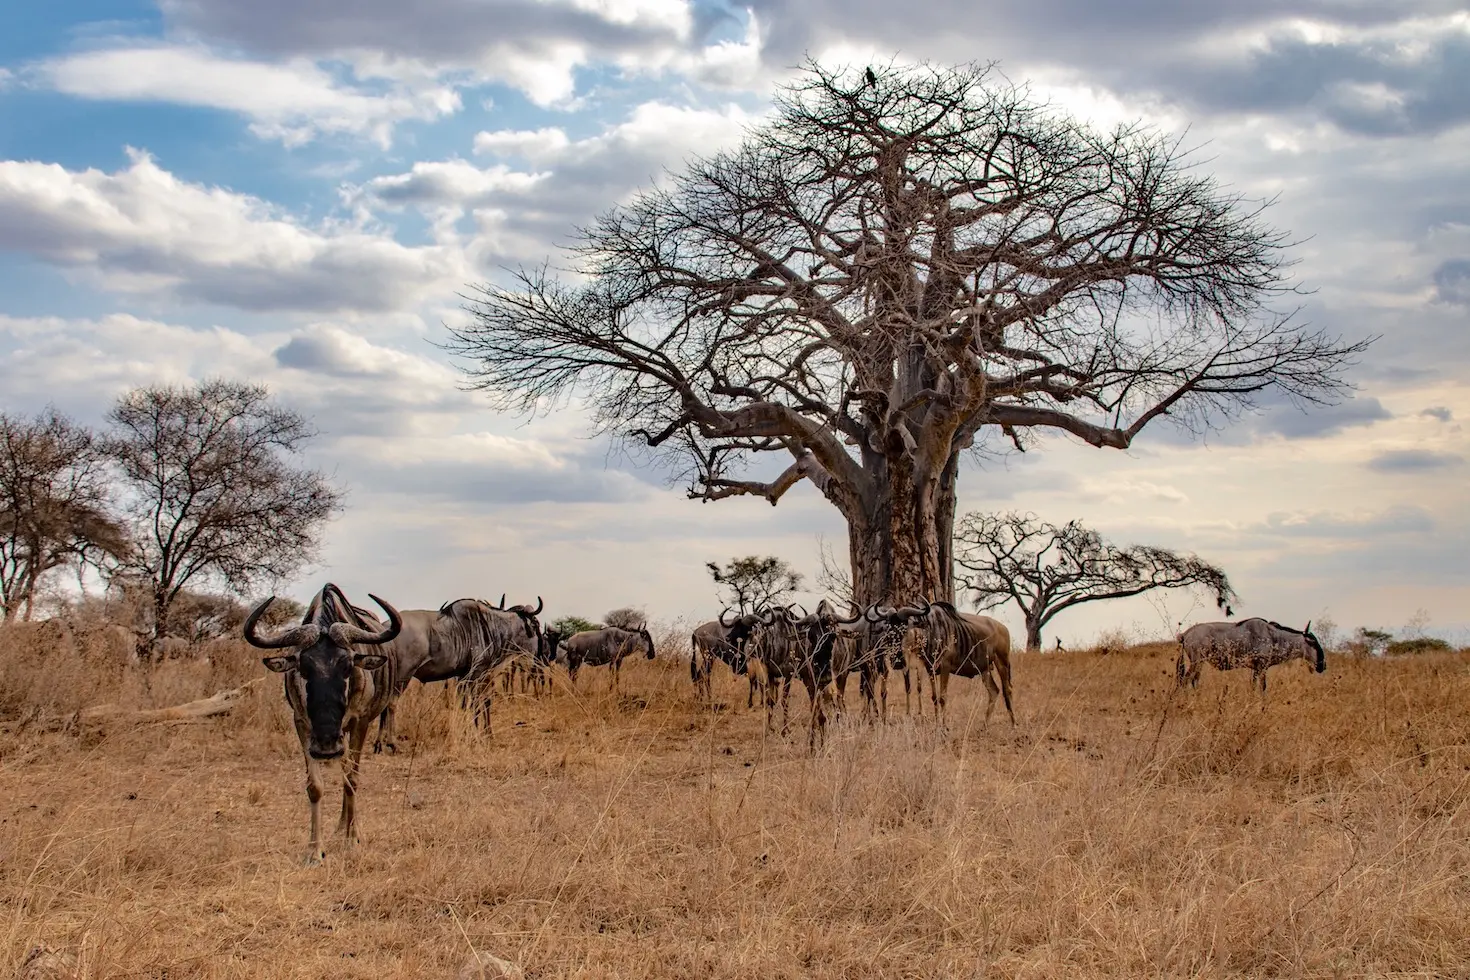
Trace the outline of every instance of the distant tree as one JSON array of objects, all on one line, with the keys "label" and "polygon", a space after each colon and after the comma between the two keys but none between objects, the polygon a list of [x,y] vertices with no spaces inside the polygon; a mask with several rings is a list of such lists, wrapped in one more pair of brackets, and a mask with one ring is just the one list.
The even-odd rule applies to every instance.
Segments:
[{"label": "distant tree", "polygon": [[753,555],[733,559],[723,567],[713,562],[707,562],[706,566],[716,584],[723,588],[730,604],[743,613],[755,610],[766,604],[773,603],[800,588],[803,576],[793,570],[787,562],[775,556],[758,556]]},{"label": "distant tree", "polygon": [[281,579],[314,558],[324,524],[340,507],[341,495],[320,472],[296,467],[290,460],[314,433],[301,415],[272,403],[265,387],[213,379],[190,387],[161,386],[136,389],[119,400],[108,416],[113,428],[108,447],[128,490],[126,505],[136,545],[127,569],[146,579],[151,593],[151,635],[155,639],[166,631],[172,605],[187,586],[213,580],[242,595],[259,582]]},{"label": "distant tree", "polygon": [[31,420],[0,413],[0,619],[31,618],[39,586],[49,573],[65,567],[78,567],[124,557],[130,548],[125,529],[106,509],[107,477],[104,457],[92,432],[51,409]]},{"label": "distant tree", "polygon": [[1238,598],[1223,570],[1192,555],[1184,555],[1162,548],[1114,545],[1075,520],[1060,526],[1042,522],[1031,514],[977,512],[965,515],[956,534],[956,578],[972,591],[977,608],[984,610],[1014,602],[1025,618],[1028,650],[1040,650],[1043,628],[1058,614],[1083,603],[1127,597],[1153,590],[1201,586],[1209,590],[1219,608],[1230,614],[1229,604]]},{"label": "distant tree", "polygon": [[646,625],[646,614],[643,610],[630,607],[624,607],[608,611],[604,617],[604,625],[631,630],[636,630]]},{"label": "distant tree", "polygon": [[577,633],[601,628],[598,624],[579,616],[570,615],[554,620],[549,627],[564,637]]},{"label": "distant tree", "polygon": [[1376,656],[1382,654],[1393,640],[1392,634],[1388,631],[1363,627],[1359,627],[1355,630],[1353,638],[1348,644],[1350,651],[1359,656]]},{"label": "distant tree", "polygon": [[1437,637],[1417,636],[1388,643],[1384,651],[1386,656],[1394,656],[1441,652],[1449,652],[1454,649],[1449,642]]}]

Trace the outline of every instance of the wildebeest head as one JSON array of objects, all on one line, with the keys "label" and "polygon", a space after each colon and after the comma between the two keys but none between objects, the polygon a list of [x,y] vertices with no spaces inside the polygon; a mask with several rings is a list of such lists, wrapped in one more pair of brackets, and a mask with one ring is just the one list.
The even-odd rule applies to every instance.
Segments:
[{"label": "wildebeest head", "polygon": [[1309,652],[1315,656],[1315,670],[1319,673],[1325,672],[1326,667],[1325,656],[1325,651],[1319,639],[1310,630],[1311,621],[1309,621],[1303,631],[1303,638]]},{"label": "wildebeest head", "polygon": [[736,673],[744,673],[748,657],[747,647],[754,630],[762,624],[762,617],[754,613],[744,614],[730,621],[726,621],[726,614],[731,611],[727,606],[719,616],[720,625],[728,631],[726,639],[735,652],[731,666]]},{"label": "wildebeest head", "polygon": [[375,671],[387,662],[386,654],[359,650],[354,647],[380,645],[392,641],[402,629],[402,618],[393,606],[374,595],[369,597],[389,616],[386,629],[363,610],[354,609],[335,585],[328,584],[312,601],[301,624],[266,637],[257,631],[257,624],[276,597],[268,597],[253,609],[243,625],[244,639],[258,648],[293,652],[261,658],[264,665],[272,671],[287,674],[287,684],[297,684],[300,704],[304,706],[310,732],[308,752],[313,758],[326,759],[342,756],[351,689],[358,670]]},{"label": "wildebeest head", "polygon": [[556,660],[558,655],[558,647],[564,638],[560,631],[553,628],[548,628],[543,631],[541,641],[538,648],[537,659],[544,664],[549,664]]},{"label": "wildebeest head", "polygon": [[642,637],[646,645],[646,659],[650,660],[655,658],[655,645],[652,637],[645,625],[641,625],[637,630],[638,634]]}]

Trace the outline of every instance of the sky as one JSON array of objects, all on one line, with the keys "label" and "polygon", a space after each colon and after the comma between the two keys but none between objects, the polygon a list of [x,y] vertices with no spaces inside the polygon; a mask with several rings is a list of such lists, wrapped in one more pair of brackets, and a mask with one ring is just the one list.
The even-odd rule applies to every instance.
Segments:
[{"label": "sky", "polygon": [[[1133,119],[1182,136],[1227,188],[1272,201],[1269,221],[1290,232],[1304,320],[1348,339],[1380,337],[1349,374],[1352,398],[1308,414],[1279,401],[1204,439],[1150,429],[1125,453],[1050,437],[1025,455],[965,466],[960,510],[1018,509],[1057,522],[1079,517],[1113,540],[1193,551],[1225,568],[1241,595],[1239,614],[1397,630],[1415,622],[1460,643],[1470,642],[1470,434],[1470,179],[1470,15],[1462,0],[1117,0],[925,0],[756,0],[746,7],[712,0],[314,0],[81,0],[75,3],[0,5],[0,410],[30,414],[50,404],[91,425],[131,386],[221,376],[262,382],[321,430],[305,458],[347,490],[346,510],[327,529],[320,561],[280,591],[302,597],[329,581],[415,609],[464,595],[544,596],[548,618],[639,605],[655,618],[711,619],[720,605],[703,563],[751,553],[781,555],[813,581],[822,543],[845,554],[842,521],[811,485],[799,485],[774,508],[754,497],[702,504],[598,438],[573,409],[528,419],[492,413],[439,347],[468,287],[557,257],[579,225],[697,156],[735,145],[806,56],[831,65],[986,61],[1059,111],[1102,127]],[[1051,633],[1077,646],[1109,630],[1153,637],[1216,614],[1201,595],[1084,606],[1057,619]]]}]

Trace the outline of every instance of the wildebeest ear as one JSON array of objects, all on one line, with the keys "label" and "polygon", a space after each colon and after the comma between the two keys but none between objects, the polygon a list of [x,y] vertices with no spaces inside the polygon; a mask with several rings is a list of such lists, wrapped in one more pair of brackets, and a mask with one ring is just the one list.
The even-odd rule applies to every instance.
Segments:
[{"label": "wildebeest ear", "polygon": [[365,654],[357,654],[354,658],[355,665],[365,670],[375,670],[381,667],[386,663],[387,659],[386,655],[367,653]]},{"label": "wildebeest ear", "polygon": [[281,673],[290,669],[295,665],[296,657],[293,655],[285,656],[274,656],[262,658],[262,662],[265,667],[273,672]]}]

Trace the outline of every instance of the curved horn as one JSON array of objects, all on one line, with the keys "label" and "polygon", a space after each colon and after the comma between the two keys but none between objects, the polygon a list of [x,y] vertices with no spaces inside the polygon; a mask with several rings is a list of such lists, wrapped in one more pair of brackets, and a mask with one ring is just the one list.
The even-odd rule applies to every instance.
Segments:
[{"label": "curved horn", "polygon": [[403,624],[400,614],[392,605],[375,595],[368,595],[388,616],[389,623],[386,629],[380,632],[364,629],[348,623],[334,623],[330,630],[333,639],[341,645],[359,644],[364,645],[378,645],[388,643],[398,636]]},{"label": "curved horn", "polygon": [[532,616],[538,616],[544,608],[544,603],[542,597],[538,595],[538,601],[536,609],[529,614]]},{"label": "curved horn", "polygon": [[1304,628],[1303,633],[1305,634],[1310,633],[1311,620],[1309,620]]},{"label": "curved horn", "polygon": [[302,624],[283,631],[275,636],[263,637],[256,632],[257,623],[274,600],[275,596],[270,596],[257,605],[248,616],[243,626],[243,635],[247,642],[256,647],[264,649],[280,649],[293,647],[312,646],[320,636],[320,628],[313,624]]},{"label": "curved horn", "polygon": [[874,617],[873,613],[877,608],[877,604],[875,603],[869,605],[864,611],[864,617],[868,623],[875,623],[879,621],[879,619]]},{"label": "curved horn", "polygon": [[802,618],[806,618],[810,615],[801,604],[797,603],[793,603],[792,606],[797,609],[800,609],[802,614]]},{"label": "curved horn", "polygon": [[719,615],[718,620],[722,627],[728,629],[735,624],[725,622],[725,615],[730,611],[730,607],[726,606]]},{"label": "curved horn", "polygon": [[855,607],[857,611],[854,612],[850,618],[845,619],[834,614],[833,618],[837,622],[845,625],[849,625],[858,621],[863,618],[863,612],[860,607]]}]

